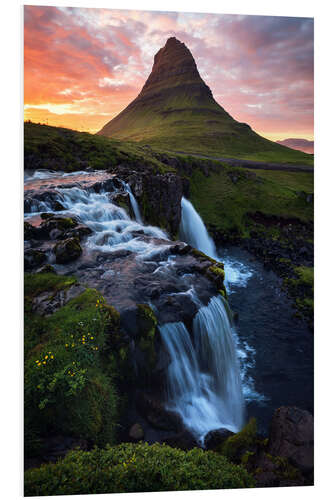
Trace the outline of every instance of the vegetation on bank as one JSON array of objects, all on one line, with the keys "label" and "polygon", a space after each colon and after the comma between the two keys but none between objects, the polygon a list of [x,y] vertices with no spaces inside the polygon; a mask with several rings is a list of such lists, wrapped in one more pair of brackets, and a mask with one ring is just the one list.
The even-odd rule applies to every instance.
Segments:
[{"label": "vegetation on bank", "polygon": [[165,166],[154,157],[148,149],[136,144],[123,142],[85,132],[80,132],[64,128],[56,127],[29,122],[24,122],[24,169],[47,169],[71,172],[88,168],[99,170],[108,169],[122,163],[138,168],[143,168],[147,166],[153,167],[157,172],[165,170]]},{"label": "vegetation on bank", "polygon": [[255,482],[251,475],[241,466],[230,463],[224,456],[216,453],[195,448],[187,452],[156,443],[150,446],[146,443],[135,444],[124,443],[115,447],[107,447],[103,449],[96,448],[89,452],[79,451],[74,451],[70,453],[62,460],[55,464],[44,465],[39,468],[27,471],[25,475],[25,496],[29,496],[106,493],[196,490],[254,487]]},{"label": "vegetation on bank", "polygon": [[34,299],[42,293],[47,294],[51,297],[61,290],[66,290],[76,282],[75,278],[47,273],[25,274],[25,444],[26,457],[37,456],[43,452],[43,443],[50,435],[59,433],[87,440],[102,445],[115,442],[119,401],[115,384],[116,376],[108,359],[107,333],[117,332],[117,318],[104,303],[102,297],[96,290],[88,289],[49,316],[41,316],[33,310]]},{"label": "vegetation on bank", "polygon": [[297,218],[302,222],[308,222],[313,221],[313,202],[308,202],[305,194],[313,194],[313,173],[270,171],[258,170],[254,172],[249,170],[226,166],[220,166],[218,171],[210,171],[207,177],[200,168],[195,169],[190,177],[190,190],[192,202],[208,227],[228,236],[233,235],[243,238],[248,237],[255,224],[251,215],[258,212],[268,216],[277,216],[283,219]]}]

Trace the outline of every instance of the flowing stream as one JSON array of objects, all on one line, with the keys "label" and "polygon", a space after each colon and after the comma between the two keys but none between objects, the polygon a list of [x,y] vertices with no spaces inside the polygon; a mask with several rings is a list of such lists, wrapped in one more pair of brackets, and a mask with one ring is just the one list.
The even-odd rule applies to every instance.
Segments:
[{"label": "flowing stream", "polygon": [[[269,399],[267,385],[260,384],[260,391],[256,391],[257,381],[256,355],[261,341],[260,337],[248,335],[249,324],[241,328],[241,336],[232,323],[228,304],[219,297],[212,297],[207,305],[201,304],[193,320],[191,331],[187,329],[184,323],[177,321],[159,325],[163,343],[171,361],[167,369],[167,404],[169,408],[179,413],[186,425],[201,443],[209,430],[225,428],[235,431],[241,430],[245,417],[245,406],[254,408],[260,419],[260,407],[264,407]],[[74,215],[94,232],[85,241],[86,251],[109,252],[128,251],[147,264],[171,245],[167,234],[159,228],[143,224],[137,202],[129,186],[123,183],[123,189],[127,191],[136,220],[131,220],[125,210],[112,203],[112,195],[106,191],[95,192],[87,187],[90,178],[103,179],[103,173],[78,172],[71,174],[38,171],[26,177],[25,189],[30,192],[41,189],[53,189],[64,208],[58,215]],[[256,271],[248,260],[221,257],[207,231],[201,218],[189,201],[183,198],[181,203],[182,211],[180,230],[180,239],[193,246],[215,259],[225,263],[226,285],[231,303],[235,303],[241,289],[247,295],[247,283],[252,281]],[[46,199],[31,202],[24,217],[31,221],[39,217],[41,212],[54,211]],[[174,263],[173,259],[161,257],[153,273],[168,273]],[[191,274],[183,280],[189,287],[187,293],[198,306],[198,300],[191,284]],[[108,275],[111,280],[114,272],[110,270]]]}]

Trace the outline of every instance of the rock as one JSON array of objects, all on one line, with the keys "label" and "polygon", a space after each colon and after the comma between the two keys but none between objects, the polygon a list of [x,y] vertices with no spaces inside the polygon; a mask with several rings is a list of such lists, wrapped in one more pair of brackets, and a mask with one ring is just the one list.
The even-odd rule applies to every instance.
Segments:
[{"label": "rock", "polygon": [[42,251],[33,249],[29,249],[24,252],[24,269],[29,270],[44,263],[47,259],[46,254]]},{"label": "rock", "polygon": [[78,225],[78,221],[73,217],[63,217],[53,216],[47,218],[42,221],[40,225],[40,229],[45,237],[48,237],[52,239],[56,238],[57,239],[66,233],[66,231],[70,230],[74,228]]},{"label": "rock", "polygon": [[137,424],[132,425],[129,431],[129,436],[132,441],[138,441],[143,440],[144,436],[144,431],[142,427],[139,423],[135,423]]},{"label": "rock", "polygon": [[82,249],[78,238],[68,238],[68,239],[61,241],[55,245],[54,250],[56,257],[56,262],[60,264],[65,264],[72,261],[77,259],[82,253]]},{"label": "rock", "polygon": [[24,240],[27,240],[38,239],[39,235],[39,231],[38,228],[37,228],[26,221],[24,223]]},{"label": "rock", "polygon": [[184,429],[184,430],[173,436],[168,437],[164,439],[164,443],[168,445],[169,446],[187,451],[192,449],[198,447],[198,444],[194,437],[188,430]]},{"label": "rock", "polygon": [[213,450],[215,449],[220,445],[229,437],[233,435],[234,435],[234,433],[225,428],[221,428],[219,429],[213,430],[207,433],[204,440],[204,445],[205,449],[209,450]]},{"label": "rock", "polygon": [[183,432],[183,424],[180,416],[174,412],[167,410],[161,401],[157,400],[157,399],[142,392],[138,392],[136,399],[136,405],[141,414],[142,414],[152,426],[158,429],[179,432]]},{"label": "rock", "polygon": [[82,285],[77,283],[72,286],[66,290],[60,290],[55,293],[48,291],[42,293],[34,297],[32,304],[32,308],[35,313],[45,316],[53,314],[57,310],[65,305],[70,300],[78,296],[85,291],[86,288]]},{"label": "rock", "polygon": [[79,239],[80,241],[86,236],[87,236],[91,235],[93,231],[87,226],[83,224],[78,224],[75,228],[71,229],[65,233],[65,237],[67,238],[71,237],[75,237]]},{"label": "rock", "polygon": [[57,273],[53,266],[49,264],[46,264],[46,265],[36,271],[37,274],[48,273],[57,274]]},{"label": "rock", "polygon": [[313,417],[308,411],[293,407],[281,407],[275,411],[272,419],[268,446],[268,450],[270,454],[287,458],[292,464],[303,472],[307,473],[313,471],[314,459],[314,426]]}]

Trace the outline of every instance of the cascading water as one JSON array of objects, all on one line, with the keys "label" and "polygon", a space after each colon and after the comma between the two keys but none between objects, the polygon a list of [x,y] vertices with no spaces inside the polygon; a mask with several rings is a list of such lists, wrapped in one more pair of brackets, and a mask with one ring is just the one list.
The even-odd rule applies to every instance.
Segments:
[{"label": "cascading water", "polygon": [[235,432],[239,431],[243,425],[244,415],[244,402],[238,364],[233,337],[229,320],[222,301],[214,296],[206,307],[201,307],[194,319],[193,324],[194,342],[192,342],[190,334],[183,323],[169,323],[160,327],[162,339],[171,359],[167,374],[168,408],[180,414],[186,427],[191,430],[199,442],[203,443],[205,435],[212,429],[225,428]]},{"label": "cascading water", "polygon": [[[179,233],[181,240],[196,248],[215,260],[220,261],[213,239],[209,235],[204,223],[190,201],[183,197],[181,201],[181,205],[182,213]],[[248,269],[244,269],[241,265],[227,260],[224,262],[225,268],[225,285],[228,292],[230,292],[230,284],[241,284],[245,286],[248,279],[253,273]]]},{"label": "cascading water", "polygon": [[[163,341],[172,361],[167,371],[168,388],[168,406],[176,411],[182,416],[184,423],[193,433],[199,442],[203,442],[204,437],[210,430],[223,427],[235,431],[240,429],[243,422],[244,404],[237,357],[231,325],[222,298],[212,298],[207,306],[201,306],[193,321],[193,340],[183,323],[167,323],[159,327]],[[108,193],[96,192],[76,186],[55,188],[66,213],[76,216],[93,231],[85,243],[87,249],[109,252],[124,250],[135,253],[140,260],[148,261],[155,255],[168,248],[169,241],[154,243],[153,239],[168,240],[168,235],[159,228],[143,225],[138,205],[129,186],[123,185],[129,194],[136,221],[131,220],[125,210],[113,204]],[[182,217],[180,231],[181,238],[186,242],[217,259],[217,252],[213,241],[209,236],[202,220],[189,201],[182,198]],[[166,272],[175,262],[170,258],[163,258],[154,272],[159,273]],[[190,282],[187,293],[198,306],[198,300]],[[46,178],[47,182],[58,182],[59,173]],[[40,178],[34,174],[33,183]],[[52,210],[43,205],[42,210]]]},{"label": "cascading water", "polygon": [[181,240],[196,248],[211,257],[217,260],[217,257],[215,245],[213,241],[209,236],[206,228],[200,216],[189,201],[183,197],[181,203],[182,214],[179,232]]},{"label": "cascading water", "polygon": [[126,190],[129,195],[132,208],[137,222],[138,222],[141,224],[143,223],[139,207],[135,197],[134,196],[132,192],[131,188],[128,183],[125,183],[124,186]]}]

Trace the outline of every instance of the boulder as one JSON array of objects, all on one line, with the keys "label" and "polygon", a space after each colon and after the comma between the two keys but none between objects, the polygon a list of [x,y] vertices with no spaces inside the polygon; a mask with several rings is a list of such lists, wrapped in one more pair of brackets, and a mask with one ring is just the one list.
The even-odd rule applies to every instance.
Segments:
[{"label": "boulder", "polygon": [[296,407],[281,407],[276,410],[273,416],[271,424],[268,447],[268,452],[273,455],[287,458],[291,464],[306,473],[313,471],[314,461],[314,424],[313,417],[308,411],[300,409]]},{"label": "boulder", "polygon": [[48,237],[52,239],[58,239],[68,231],[74,228],[78,225],[78,221],[73,217],[63,217],[53,216],[42,220],[40,225],[40,229],[45,237]]},{"label": "boulder", "polygon": [[53,314],[57,310],[65,305],[72,299],[78,296],[85,291],[86,288],[82,285],[78,283],[76,283],[66,290],[59,290],[56,292],[45,291],[33,298],[32,304],[32,308],[35,313],[45,316]]},{"label": "boulder", "polygon": [[162,402],[153,397],[146,394],[142,392],[138,392],[136,399],[136,405],[139,411],[147,420],[152,426],[158,429],[170,431],[183,432],[183,424],[180,416],[174,412],[166,409]]},{"label": "boulder", "polygon": [[204,439],[204,448],[208,450],[214,450],[220,445],[229,437],[233,435],[234,435],[234,433],[224,428],[219,428],[221,429],[216,429],[211,431],[207,433]]},{"label": "boulder", "polygon": [[129,431],[129,437],[131,440],[132,441],[138,441],[143,440],[144,436],[144,431],[142,427],[139,423],[136,423],[132,425]]},{"label": "boulder", "polygon": [[194,437],[188,430],[184,429],[184,430],[172,436],[168,437],[164,439],[164,443],[168,445],[169,446],[187,451],[192,449],[198,447],[198,444]]},{"label": "boulder", "polygon": [[47,259],[47,258],[46,254],[42,251],[33,249],[29,249],[24,252],[24,269],[29,270],[44,263]]},{"label": "boulder", "polygon": [[72,261],[76,260],[82,254],[82,249],[78,238],[68,238],[56,244],[54,248],[54,252],[56,256],[56,262],[60,264],[65,264]]}]

